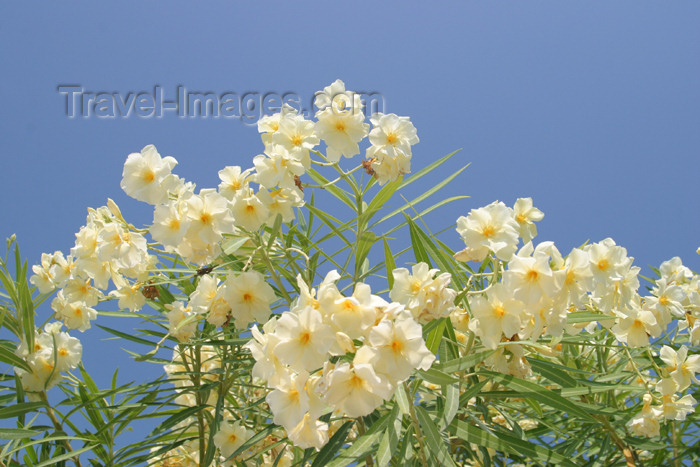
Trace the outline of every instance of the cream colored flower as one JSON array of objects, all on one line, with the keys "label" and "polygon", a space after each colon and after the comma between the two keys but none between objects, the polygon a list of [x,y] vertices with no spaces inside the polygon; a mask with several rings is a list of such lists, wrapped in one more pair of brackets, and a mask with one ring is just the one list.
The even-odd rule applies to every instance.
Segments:
[{"label": "cream colored flower", "polygon": [[271,312],[270,306],[276,299],[274,291],[265,281],[264,275],[256,271],[247,271],[236,275],[231,273],[225,282],[224,298],[232,310],[232,315],[238,328],[245,328],[251,323],[255,321],[262,323],[267,321]]},{"label": "cream colored flower", "polygon": [[121,187],[127,195],[150,204],[158,204],[164,202],[167,198],[167,193],[172,169],[178,162],[172,157],[162,158],[153,145],[148,145],[142,149],[140,153],[133,153],[128,156],[124,165],[123,176],[121,183]]}]

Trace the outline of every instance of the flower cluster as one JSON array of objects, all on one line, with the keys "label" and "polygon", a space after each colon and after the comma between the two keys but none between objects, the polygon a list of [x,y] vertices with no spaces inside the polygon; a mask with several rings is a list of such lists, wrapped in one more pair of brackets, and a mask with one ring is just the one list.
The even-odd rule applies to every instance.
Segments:
[{"label": "flower cluster", "polygon": [[439,269],[430,269],[426,263],[420,262],[412,267],[412,274],[405,268],[393,269],[394,283],[389,295],[392,300],[405,306],[419,323],[424,324],[435,319],[449,316],[455,307],[454,303],[457,292],[449,287],[451,280],[451,273],[441,273],[435,277]]},{"label": "flower cluster", "polygon": [[[491,255],[496,269],[488,274],[490,282],[481,290],[470,291],[468,301],[471,315],[454,309],[452,316],[456,329],[473,331],[486,348],[497,350],[484,362],[493,370],[522,377],[530,376],[531,369],[527,359],[529,343],[539,342],[535,352],[542,354],[556,354],[556,349],[546,350],[539,338],[548,336],[554,344],[565,334],[574,336],[584,330],[592,334],[600,326],[609,330],[619,342],[631,348],[647,347],[669,329],[688,330],[688,339],[692,345],[700,345],[700,276],[693,274],[677,257],[662,264],[650,296],[639,296],[639,270],[625,249],[609,238],[574,249],[565,258],[552,242],[531,243],[537,231],[533,222],[542,219],[543,215],[528,199],[518,199],[513,209],[498,201],[457,219],[457,230],[467,247],[455,255],[455,259],[481,261]],[[671,347],[663,346],[660,357],[668,366],[668,377],[659,374],[655,388],[662,405],[652,408],[652,392],[645,396],[643,412],[630,422],[631,429],[638,434],[658,433],[658,418],[683,420],[697,402],[690,394],[679,396],[695,380],[694,373],[700,371],[700,356],[687,357],[688,349],[684,346],[676,353]],[[585,319],[585,312],[597,314],[597,319]],[[582,317],[572,324],[568,321],[578,313]],[[641,379],[649,386],[653,381],[650,376]],[[521,238],[525,244],[518,251],[518,244]]]},{"label": "flower cluster", "polygon": [[272,390],[266,398],[274,417],[273,422],[284,427],[290,440],[300,447],[320,449],[328,440],[328,423],[318,420],[322,415],[331,411],[339,415],[354,418],[367,415],[392,397],[397,385],[408,379],[415,369],[427,370],[436,358],[425,346],[421,327],[401,304],[388,302],[372,293],[368,284],[356,283],[352,296],[344,296],[338,289],[336,283],[340,276],[332,270],[315,292],[299,277],[300,296],[289,310],[268,321],[261,332],[255,325],[252,329],[253,339],[247,345],[256,361],[253,371],[253,376],[265,381]]},{"label": "flower cluster", "polygon": [[15,353],[26,362],[31,372],[23,368],[13,367],[21,381],[24,390],[28,392],[32,398],[37,398],[36,393],[46,391],[60,382],[63,377],[61,373],[76,368],[82,357],[82,346],[79,340],[61,331],[61,323],[53,322],[46,325],[42,332],[35,332],[33,348],[29,349],[26,342],[21,343]]},{"label": "flower cluster", "polygon": [[[666,420],[685,420],[694,410],[693,383],[698,384],[700,332],[700,277],[675,258],[662,263],[646,292],[640,292],[640,269],[625,249],[610,238],[580,246],[563,255],[552,241],[536,242],[537,224],[544,216],[530,198],[518,198],[511,208],[499,200],[456,219],[456,231],[465,245],[458,253],[411,223],[411,241],[416,260],[411,269],[395,266],[387,235],[378,236],[379,225],[401,209],[379,220],[371,219],[401,184],[392,183],[411,171],[412,146],[420,140],[409,118],[379,113],[366,117],[361,98],[338,80],[316,93],[314,119],[307,119],[287,106],[257,123],[264,148],[248,168],[227,166],[220,170],[217,188],[199,188],[172,172],[178,162],[150,145],[126,157],[120,185],[127,195],[153,206],[153,224],[140,229],[126,221],[115,202],[91,210],[69,253],[43,254],[30,280],[41,294],[36,304],[50,297],[55,320],[36,332],[24,315],[7,327],[18,337],[17,349],[0,348],[30,398],[48,402],[45,392],[81,363],[81,342],[60,329],[87,331],[98,315],[98,304],[113,299],[121,310],[140,311],[148,327],[136,341],[154,348],[136,359],[162,363],[174,391],[162,391],[167,419],[142,446],[150,465],[297,465],[309,460],[339,432],[335,450],[361,436],[365,443],[381,442],[381,464],[388,462],[387,453],[400,445],[407,463],[448,452],[464,463],[487,461],[494,434],[511,432],[525,444],[527,431],[537,430],[535,444],[555,433],[541,413],[557,418],[570,427],[588,414],[588,407],[601,406],[594,416],[627,423],[628,434],[648,437],[659,436]],[[347,223],[321,210],[312,196],[305,205],[305,187],[334,195],[358,216]],[[614,426],[590,432],[614,441],[629,465],[635,459]],[[98,455],[113,456],[113,440],[86,433]],[[364,199],[373,185],[352,175],[361,168],[382,187],[372,200]],[[384,280],[384,267],[389,287],[385,299],[370,290],[372,278]],[[368,140],[362,162],[345,172],[339,161],[361,154],[363,140]],[[558,461],[553,442],[553,458],[542,444],[529,449],[544,461]],[[382,239],[386,261],[376,261],[370,251]],[[333,253],[322,242],[341,238],[345,245]],[[313,164],[338,172],[334,180],[314,171]],[[86,401],[80,394],[84,407],[104,401],[97,392]],[[156,354],[165,347],[174,351],[169,362]],[[398,390],[393,420],[384,419]],[[386,420],[375,434],[364,426]],[[330,269],[316,289],[311,286]],[[96,448],[103,440],[110,450]]]}]

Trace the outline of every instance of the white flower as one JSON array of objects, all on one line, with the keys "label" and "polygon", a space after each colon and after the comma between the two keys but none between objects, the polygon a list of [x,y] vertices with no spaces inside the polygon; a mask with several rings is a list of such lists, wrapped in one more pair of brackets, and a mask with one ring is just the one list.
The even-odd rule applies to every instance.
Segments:
[{"label": "white flower", "polygon": [[168,183],[172,168],[178,163],[173,157],[162,158],[153,145],[148,145],[142,149],[140,153],[133,153],[129,155],[124,165],[121,187],[127,195],[150,204],[158,204],[164,202],[167,198]]},{"label": "white flower", "polygon": [[510,296],[511,291],[501,283],[497,283],[491,287],[486,296],[478,295],[470,299],[470,307],[475,318],[469,322],[469,329],[480,337],[485,347],[493,349],[497,348],[502,336],[509,338],[519,332],[524,316],[524,304]]},{"label": "white flower", "polygon": [[236,275],[230,274],[225,282],[224,298],[232,310],[232,315],[238,328],[244,328],[254,321],[262,323],[267,321],[271,311],[270,306],[276,299],[274,291],[265,281],[264,276],[256,271],[247,271]]},{"label": "white flower", "polygon": [[274,352],[274,348],[280,341],[279,337],[275,335],[274,331],[276,326],[277,318],[271,318],[263,327],[264,333],[261,333],[256,324],[251,327],[251,331],[252,339],[243,346],[249,349],[253,357],[256,361],[252,371],[253,377],[267,381],[270,387],[276,387],[282,378],[287,377],[289,373],[286,368],[279,360]]},{"label": "white flower", "polygon": [[185,303],[181,301],[177,301],[165,306],[170,310],[166,315],[169,322],[169,334],[176,338],[181,342],[185,342],[191,338],[196,331],[197,325],[196,314],[193,313],[191,307],[185,305]]},{"label": "white flower", "polygon": [[299,160],[307,170],[310,166],[309,151],[319,144],[319,139],[314,132],[314,122],[305,119],[300,115],[290,113],[285,115],[280,119],[278,129],[272,136],[272,144],[278,144],[282,146]]},{"label": "white flower", "polygon": [[250,190],[246,193],[242,190],[234,199],[232,204],[231,211],[234,217],[236,226],[241,227],[249,231],[257,231],[269,218],[270,212],[266,205]]},{"label": "white flower", "polygon": [[292,430],[287,430],[289,439],[297,446],[304,449],[313,448],[319,450],[329,441],[328,424],[320,421],[307,413],[299,423]]},{"label": "white flower", "polygon": [[374,113],[370,119],[373,126],[372,130],[369,134],[369,140],[374,147],[384,149],[392,156],[396,151],[410,156],[411,152],[411,146],[417,144],[419,141],[416,130],[408,117],[400,117],[395,114]]},{"label": "white flower", "polygon": [[359,153],[358,143],[369,134],[369,124],[364,122],[365,116],[362,110],[361,97],[353,92],[345,90],[345,86],[342,81],[338,80],[330,86],[325,88],[323,92],[316,92],[315,105],[320,109],[316,114],[317,122],[315,128],[315,134],[326,142],[328,161],[337,162],[341,156],[351,157]]},{"label": "white flower", "polygon": [[443,273],[433,278],[438,271],[437,269],[430,269],[427,264],[422,262],[413,266],[411,276],[406,268],[398,268],[393,271],[394,285],[389,295],[392,300],[404,305],[418,322],[425,323],[438,318],[448,316],[454,307],[453,303],[457,293],[448,287],[452,276],[448,273]]},{"label": "white flower", "polygon": [[617,339],[622,342],[626,342],[631,347],[641,347],[649,345],[649,336],[657,337],[661,334],[662,330],[658,324],[656,319],[651,311],[637,307],[627,309],[614,311],[618,318],[617,323],[611,329]]},{"label": "white flower", "polygon": [[361,96],[351,91],[345,89],[345,84],[342,80],[338,79],[330,85],[326,87],[321,91],[316,91],[314,98],[314,104],[319,110],[316,115],[318,118],[318,113],[331,107],[336,111],[340,112],[347,110],[357,109],[362,110]]},{"label": "white flower", "polygon": [[219,426],[219,430],[213,438],[214,443],[219,450],[224,458],[228,458],[242,446],[247,440],[251,438],[254,433],[241,424],[240,419],[233,423],[231,423],[227,420],[223,420]]},{"label": "white flower", "polygon": [[689,394],[688,394],[680,398],[674,394],[672,395],[663,395],[663,401],[660,409],[663,415],[666,420],[677,420],[681,421],[685,420],[687,414],[694,412],[694,405],[698,402]]},{"label": "white flower", "polygon": [[457,231],[461,236],[467,247],[469,258],[476,261],[482,261],[492,251],[500,260],[509,261],[517,249],[518,239],[518,225],[511,215],[510,209],[501,202],[495,202],[485,207],[471,210],[467,217],[462,216],[457,219]]},{"label": "white flower", "polygon": [[332,325],[335,331],[341,331],[353,339],[364,336],[377,320],[377,307],[386,304],[382,299],[371,294],[370,286],[363,283],[357,283],[351,297],[345,297],[335,289],[335,293],[331,294],[330,289],[324,292],[323,297],[319,296],[321,309],[323,313]]},{"label": "white flower", "polygon": [[326,375],[328,388],[324,399],[337,410],[342,411],[348,416],[353,418],[368,415],[386,400],[390,399],[392,392],[391,384],[385,379],[378,376],[371,365],[367,363],[354,363],[351,367],[347,362],[343,362],[332,370]]},{"label": "white flower", "polygon": [[428,370],[435,359],[435,355],[426,347],[422,335],[422,327],[410,317],[396,319],[395,321],[383,320],[371,329],[368,340],[371,347],[364,346],[372,353],[371,362],[376,372],[386,375],[393,382],[401,382],[406,380],[415,369]]},{"label": "white flower", "polygon": [[504,273],[503,281],[506,287],[512,291],[513,297],[529,305],[537,304],[543,298],[550,298],[555,295],[556,289],[551,268],[549,262],[549,256],[540,252],[530,256],[526,256],[528,246],[530,242],[516,255],[514,255],[508,264],[508,269]]},{"label": "white flower", "polygon": [[262,186],[270,189],[276,186],[291,188],[295,186],[295,176],[302,176],[308,168],[310,164],[305,164],[299,153],[290,153],[285,147],[278,144],[272,144],[266,149],[265,154],[257,155],[253,160],[256,172],[255,180]]},{"label": "white flower", "polygon": [[398,150],[390,152],[383,148],[372,146],[366,151],[366,158],[371,160],[371,167],[379,185],[384,185],[385,183],[394,181],[404,174],[410,173],[411,169],[411,154]]},{"label": "white flower", "polygon": [[626,425],[635,436],[643,436],[651,438],[659,435],[660,426],[659,419],[660,414],[658,410],[651,407],[652,396],[646,393],[643,397],[644,403],[642,411],[629,420]]},{"label": "white flower", "polygon": [[328,352],[335,339],[335,335],[329,326],[323,322],[321,314],[316,310],[310,307],[306,307],[296,313],[286,312],[278,319],[274,334],[279,341],[274,349],[274,353],[279,360],[295,369],[311,371],[321,368],[328,357]]},{"label": "white flower", "polygon": [[233,224],[233,219],[230,214],[227,200],[213,189],[202,189],[198,195],[191,196],[187,201],[187,217],[189,220],[189,226],[186,236],[190,238],[195,237],[207,244],[217,243],[221,240],[223,232],[232,233],[234,229]]},{"label": "white flower", "polygon": [[50,305],[55,312],[55,317],[63,322],[68,329],[76,329],[83,331],[91,327],[90,321],[97,318],[97,312],[93,308],[89,307],[83,302],[68,302],[64,296],[62,291],[59,291]]},{"label": "white flower", "polygon": [[173,201],[166,204],[162,204],[155,207],[153,221],[149,231],[153,239],[169,249],[175,249],[181,242],[188,230],[190,225],[190,220],[186,215],[186,211],[183,203]]},{"label": "white flower", "polygon": [[279,130],[279,124],[282,119],[288,115],[294,115],[298,114],[297,110],[286,103],[282,107],[280,112],[267,116],[268,115],[263,116],[258,120],[257,125],[259,133],[261,133],[261,139],[266,147],[271,143],[273,135]]},{"label": "white flower", "polygon": [[146,240],[140,233],[131,231],[123,227],[116,222],[112,222],[105,225],[99,230],[97,238],[98,240],[97,255],[100,260],[112,262],[122,268],[132,268],[143,262],[147,253],[147,244]]},{"label": "white flower", "polygon": [[110,291],[109,295],[118,298],[118,305],[120,309],[127,309],[134,312],[140,310],[146,303],[146,298],[143,294],[140,285],[136,284],[130,284],[122,278],[117,280],[117,290]]},{"label": "white flower", "polygon": [[664,345],[659,352],[659,356],[666,365],[671,377],[677,386],[675,392],[679,392],[684,390],[690,386],[691,382],[700,383],[694,374],[700,373],[700,355],[696,355],[688,356],[688,347],[682,345],[676,353],[671,347]]},{"label": "white flower", "polygon": [[519,236],[523,239],[523,243],[529,243],[537,234],[537,229],[534,223],[543,219],[544,213],[533,206],[532,198],[518,198],[513,208],[514,218],[519,226]]},{"label": "white flower", "polygon": [[661,264],[659,270],[662,278],[666,279],[667,283],[677,283],[681,284],[690,281],[693,277],[693,273],[690,269],[683,265],[680,257],[675,257],[666,261]]},{"label": "white flower", "polygon": [[102,293],[97,289],[91,285],[91,279],[86,280],[79,277],[68,280],[63,289],[64,297],[69,301],[79,301],[84,302],[87,306],[94,307],[102,297]]},{"label": "white flower", "polygon": [[232,200],[237,193],[242,190],[246,190],[252,178],[252,169],[249,169],[242,171],[240,166],[228,166],[218,172],[221,182],[218,187],[219,193],[227,199]]},{"label": "white flower", "polygon": [[267,394],[266,399],[274,415],[273,422],[284,427],[289,431],[295,427],[304,417],[310,409],[309,400],[309,396],[305,387],[308,379],[308,373],[302,372],[298,374],[291,373],[280,379],[271,392]]},{"label": "white flower", "polygon": [[282,222],[292,222],[295,218],[294,207],[304,206],[303,195],[296,187],[293,188],[277,188],[269,191],[262,189],[257,193],[257,197],[269,213],[267,224],[274,222],[278,214],[282,216]]}]

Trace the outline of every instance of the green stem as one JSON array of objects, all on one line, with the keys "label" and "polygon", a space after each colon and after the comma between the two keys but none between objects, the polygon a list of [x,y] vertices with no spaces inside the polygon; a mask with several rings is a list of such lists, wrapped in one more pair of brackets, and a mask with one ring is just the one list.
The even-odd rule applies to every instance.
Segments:
[{"label": "green stem", "polygon": [[[266,266],[270,275],[278,287],[280,292],[286,301],[288,305],[291,305],[292,300],[285,288],[271,261],[265,248],[261,248],[261,253]],[[258,240],[260,244],[262,244],[262,240],[260,237]]]},{"label": "green stem", "polygon": [[[53,409],[50,405],[45,391],[41,391],[40,396],[41,400],[46,403],[46,411],[49,418],[57,431],[64,432],[62,424],[57,418]],[[68,452],[74,452],[68,440],[63,440],[63,444]],[[83,467],[78,456],[74,456],[72,459],[77,467]]]},{"label": "green stem", "polygon": [[409,396],[409,412],[414,426],[416,431],[416,437],[418,441],[419,445],[419,453],[422,464],[425,467],[429,466],[427,460],[425,453],[425,444],[424,436],[421,429],[417,416],[413,402],[412,402],[414,394],[412,391],[410,391],[407,383],[404,383],[404,387],[407,392]]}]

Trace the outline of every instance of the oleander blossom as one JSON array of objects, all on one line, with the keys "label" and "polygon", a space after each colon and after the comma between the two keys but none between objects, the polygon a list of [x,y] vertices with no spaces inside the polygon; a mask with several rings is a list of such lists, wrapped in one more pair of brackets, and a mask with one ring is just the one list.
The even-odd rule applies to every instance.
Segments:
[{"label": "oleander blossom", "polygon": [[178,162],[172,157],[166,157],[162,158],[153,145],[148,145],[142,149],[140,153],[133,153],[129,155],[124,165],[123,176],[121,183],[121,187],[126,194],[140,201],[155,205],[163,202],[167,199],[168,189],[172,187],[176,181],[171,174],[171,171]]},{"label": "oleander blossom", "polygon": [[478,261],[484,260],[489,253],[493,253],[499,260],[510,261],[517,248],[519,226],[512,216],[509,208],[503,202],[494,202],[485,207],[471,210],[467,217],[462,216],[457,219],[457,231],[465,243],[467,248],[457,254],[457,259],[465,261],[469,260]]},{"label": "oleander blossom", "polygon": [[[328,424],[318,420],[324,413],[337,412],[351,418],[367,415],[393,396],[396,386],[406,380],[417,369],[428,370],[436,358],[425,345],[421,327],[401,304],[388,302],[372,294],[368,284],[356,283],[352,297],[344,296],[335,285],[340,277],[336,271],[330,271],[317,291],[310,288],[298,275],[297,282],[301,293],[289,310],[267,322],[261,332],[257,327],[253,328],[253,339],[246,345],[256,361],[253,371],[256,377],[265,379],[270,390],[266,399],[274,415],[274,422],[284,427],[291,441],[299,447],[320,449],[328,440]],[[331,362],[332,356],[353,356],[351,361]]]}]

